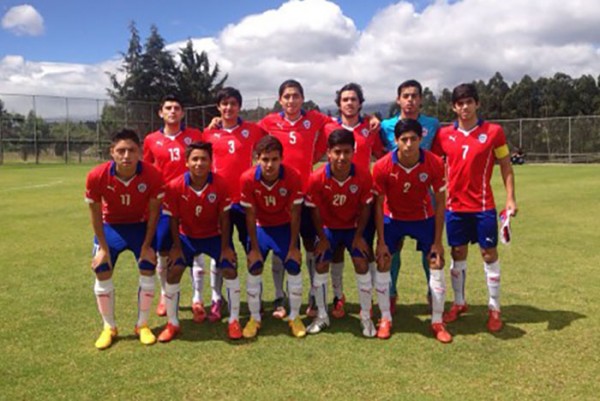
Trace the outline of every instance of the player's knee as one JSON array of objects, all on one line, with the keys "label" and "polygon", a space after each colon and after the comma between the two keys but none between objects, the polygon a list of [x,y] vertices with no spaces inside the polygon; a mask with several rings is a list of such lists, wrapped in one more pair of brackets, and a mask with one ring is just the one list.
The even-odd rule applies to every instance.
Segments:
[{"label": "player's knee", "polygon": [[465,246],[461,246],[457,247],[452,247],[451,252],[452,259],[455,260],[459,261],[466,260],[467,256],[467,247]]},{"label": "player's knee", "polygon": [[329,270],[329,262],[325,261],[327,262],[322,262],[317,264],[315,270],[316,268],[316,272],[320,274],[327,273]]},{"label": "player's knee", "polygon": [[481,249],[481,254],[484,261],[486,263],[490,264],[495,262],[499,259],[498,258],[497,248],[489,248],[485,249]]},{"label": "player's knee", "polygon": [[222,274],[225,279],[232,280],[236,278],[237,276],[237,272],[234,268],[230,267],[226,267],[221,270]]},{"label": "player's knee", "polygon": [[112,270],[108,264],[107,262],[106,264],[106,268],[101,270],[98,269],[103,266],[102,265],[98,267],[95,271],[96,277],[99,281],[104,281],[110,279],[112,276]]},{"label": "player's knee", "polygon": [[290,275],[295,276],[299,274],[300,274],[300,265],[299,263],[295,261],[290,259],[284,263],[284,268],[285,266],[286,272]]},{"label": "player's knee", "polygon": [[185,269],[185,267],[180,265],[174,265],[168,270],[167,277],[167,283],[170,284],[176,284],[180,282],[182,276]]},{"label": "player's knee", "polygon": [[366,273],[369,271],[369,267],[364,258],[353,258],[353,262],[356,274],[361,274],[361,275]]}]

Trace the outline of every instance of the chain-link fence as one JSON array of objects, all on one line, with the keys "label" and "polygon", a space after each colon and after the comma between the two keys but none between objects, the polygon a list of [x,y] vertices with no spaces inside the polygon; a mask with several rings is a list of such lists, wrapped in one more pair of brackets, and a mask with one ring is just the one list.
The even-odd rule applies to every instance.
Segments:
[{"label": "chain-link fence", "polygon": [[[50,162],[77,163],[107,159],[110,134],[126,126],[143,136],[160,128],[162,121],[158,115],[159,103],[139,102],[127,102],[118,104],[106,99],[68,98],[62,97],[0,94],[3,107],[0,111],[0,163],[46,163]],[[600,116],[530,118],[496,121],[503,126],[511,149],[519,148],[525,153],[527,162],[562,162],[567,163],[600,162]],[[277,98],[245,99],[241,115],[246,120],[257,121],[273,110]],[[186,107],[186,125],[199,128],[205,127],[218,112],[215,105]]]}]

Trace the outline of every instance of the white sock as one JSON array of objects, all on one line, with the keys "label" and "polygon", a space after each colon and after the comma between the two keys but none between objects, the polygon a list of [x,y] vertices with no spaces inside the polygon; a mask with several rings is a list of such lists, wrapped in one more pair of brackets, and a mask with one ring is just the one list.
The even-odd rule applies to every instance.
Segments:
[{"label": "white sock", "polygon": [[487,284],[489,295],[489,301],[488,305],[489,309],[500,311],[500,265],[498,260],[492,263],[484,263],[484,268],[486,276]]},{"label": "white sock", "polygon": [[343,295],[343,276],[344,262],[339,262],[331,263],[331,273],[332,287],[335,298],[341,299]]},{"label": "white sock", "polygon": [[444,309],[446,287],[444,273],[444,269],[431,269],[430,274],[429,285],[431,294],[432,304],[432,323],[442,323],[442,316]]},{"label": "white sock", "polygon": [[300,309],[302,301],[302,274],[293,275],[287,274],[287,281],[288,293],[290,308],[290,312],[289,319],[294,320],[299,314]]},{"label": "white sock", "polygon": [[312,287],[314,279],[315,272],[315,260],[314,253],[310,251],[306,251],[306,264],[309,274],[310,283],[311,287],[310,288],[309,295],[314,297],[315,294],[313,292]]},{"label": "white sock", "polygon": [[225,279],[225,285],[228,299],[229,315],[229,323],[234,321],[239,320],[240,300],[241,296],[240,292],[240,282],[239,277],[232,279]]},{"label": "white sock", "polygon": [[193,294],[192,303],[203,302],[203,293],[205,270],[205,264],[203,255],[197,255],[194,259],[192,269],[191,268]]},{"label": "white sock", "polygon": [[247,301],[249,309],[251,316],[255,321],[260,322],[261,318],[260,312],[262,297],[262,275],[256,275],[248,274],[247,279]]},{"label": "white sock", "polygon": [[158,255],[157,260],[157,264],[156,268],[157,274],[157,278],[160,284],[161,290],[161,295],[164,295],[165,291],[165,287],[167,282],[168,264],[168,256],[162,256]]},{"label": "white sock", "polygon": [[372,305],[372,280],[369,272],[363,274],[355,273],[357,281],[357,286],[359,297],[359,302],[361,307],[360,314],[361,319],[370,318],[370,313]]},{"label": "white sock", "polygon": [[147,325],[149,314],[150,309],[154,296],[154,278],[151,276],[145,276],[141,275],[139,278],[138,303],[138,319],[137,326],[140,327]]},{"label": "white sock", "polygon": [[327,305],[326,307],[327,299],[327,291],[328,273],[319,273],[315,272],[313,283],[313,292],[315,295],[316,304],[318,309],[318,317],[327,317]]},{"label": "white sock", "polygon": [[378,302],[381,313],[382,319],[386,319],[392,321],[390,310],[390,291],[389,287],[391,282],[391,276],[390,272],[382,272],[376,271],[376,289]]},{"label": "white sock", "polygon": [[172,284],[167,283],[166,285],[164,297],[166,310],[169,323],[176,326],[179,326],[178,313],[180,293],[180,283]]},{"label": "white sock", "polygon": [[374,261],[368,263],[369,272],[371,277],[372,282],[372,286],[375,286],[376,280],[377,267],[377,263]]},{"label": "white sock", "polygon": [[467,264],[466,260],[462,261],[458,261],[452,260],[450,268],[451,278],[452,285],[454,294],[454,303],[458,305],[465,305],[465,298],[464,289],[466,278],[466,272]]},{"label": "white sock", "polygon": [[283,290],[284,282],[284,278],[285,272],[283,262],[278,256],[274,255],[272,257],[272,269],[273,279],[275,294],[275,299],[283,298],[285,297],[284,288]]},{"label": "white sock", "polygon": [[97,279],[95,280],[94,291],[96,297],[98,309],[102,317],[105,328],[115,328],[116,326],[114,312],[115,292],[112,278],[108,278],[110,279],[101,281]]},{"label": "white sock", "polygon": [[212,294],[211,296],[212,301],[214,302],[221,301],[222,297],[223,278],[221,272],[217,269],[215,260],[211,258],[210,267],[210,278]]}]

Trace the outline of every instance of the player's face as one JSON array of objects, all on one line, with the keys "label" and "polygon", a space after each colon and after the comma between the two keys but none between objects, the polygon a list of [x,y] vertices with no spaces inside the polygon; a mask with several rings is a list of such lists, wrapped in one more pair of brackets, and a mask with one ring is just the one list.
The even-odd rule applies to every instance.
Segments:
[{"label": "player's face", "polygon": [[194,149],[190,154],[186,161],[186,165],[191,174],[195,177],[204,177],[210,172],[211,168],[211,159],[208,152],[202,149]]},{"label": "player's face", "polygon": [[266,152],[261,153],[258,158],[258,165],[260,166],[262,174],[262,178],[267,181],[272,181],[276,180],[278,176],[281,163],[281,156],[279,151],[275,150],[274,151]]},{"label": "player's face", "polygon": [[352,146],[348,144],[344,144],[340,145],[336,145],[329,149],[328,150],[328,158],[331,166],[334,171],[339,172],[345,172],[349,171],[354,153],[354,150]]},{"label": "player's face", "polygon": [[118,168],[121,169],[131,169],[136,167],[140,159],[140,148],[136,143],[131,140],[121,140],[111,147],[110,153]]},{"label": "player's face", "polygon": [[396,139],[396,141],[400,155],[406,158],[411,158],[417,156],[419,153],[419,149],[421,138],[414,132],[410,131],[402,134]]},{"label": "player's face", "polygon": [[353,117],[357,115],[360,111],[360,107],[361,107],[358,96],[355,91],[349,90],[341,92],[340,97],[340,106],[339,106],[341,114],[346,117]]},{"label": "player's face", "polygon": [[240,109],[240,105],[236,98],[232,97],[228,97],[220,101],[218,105],[218,109],[220,113],[222,118],[226,120],[234,120],[238,118]]},{"label": "player's face", "polygon": [[400,96],[399,95],[397,99],[397,103],[402,111],[403,116],[414,116],[420,112],[420,109],[422,100],[421,96],[417,87],[407,87],[402,89]]},{"label": "player's face", "polygon": [[178,102],[174,101],[166,101],[163,105],[159,111],[159,115],[163,120],[166,125],[170,125],[179,124],[183,118],[184,114],[182,106]]},{"label": "player's face", "polygon": [[294,87],[287,87],[283,92],[279,99],[279,102],[287,118],[294,118],[298,116],[300,112],[304,99],[301,93],[298,88]]},{"label": "player's face", "polygon": [[479,107],[479,104],[474,98],[470,97],[468,98],[460,99],[453,104],[453,109],[457,116],[459,120],[466,121],[471,121],[477,119],[477,111]]}]

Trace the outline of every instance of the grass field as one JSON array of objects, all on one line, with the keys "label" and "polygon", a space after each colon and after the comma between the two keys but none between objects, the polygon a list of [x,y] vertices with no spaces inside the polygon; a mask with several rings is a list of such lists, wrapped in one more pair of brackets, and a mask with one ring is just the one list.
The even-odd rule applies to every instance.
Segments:
[{"label": "grass field", "polygon": [[[45,165],[40,166],[0,165],[0,346],[0,399],[36,400],[223,399],[271,400],[322,399],[433,399],[470,400],[493,399],[598,399],[600,391],[600,310],[599,306],[600,230],[600,165],[527,165],[516,168],[518,202],[521,210],[513,226],[514,244],[500,247],[503,275],[502,299],[506,328],[495,336],[485,331],[486,289],[482,264],[476,248],[471,248],[467,289],[471,313],[448,328],[455,335],[453,344],[442,345],[429,336],[423,275],[411,241],[404,250],[400,288],[400,304],[394,317],[394,333],[389,341],[361,338],[354,278],[349,267],[345,276],[346,295],[350,302],[351,316],[335,321],[327,332],[303,339],[291,338],[286,324],[267,317],[258,340],[233,342],[226,340],[225,323],[195,325],[191,320],[189,279],[184,277],[182,301],[182,336],[172,343],[143,347],[132,334],[136,316],[137,273],[129,253],[120,258],[115,276],[120,339],[109,349],[100,353],[92,346],[101,326],[92,291],[93,275],[89,268],[92,235],[87,208],[83,201],[84,178],[90,166]],[[272,300],[271,274],[266,274],[265,300]],[[153,316],[150,322],[155,331],[164,324],[164,319]],[[242,324],[247,319],[246,303],[242,304]],[[497,189],[497,199],[503,199],[503,192]],[[500,189],[498,176],[494,186]]]}]

